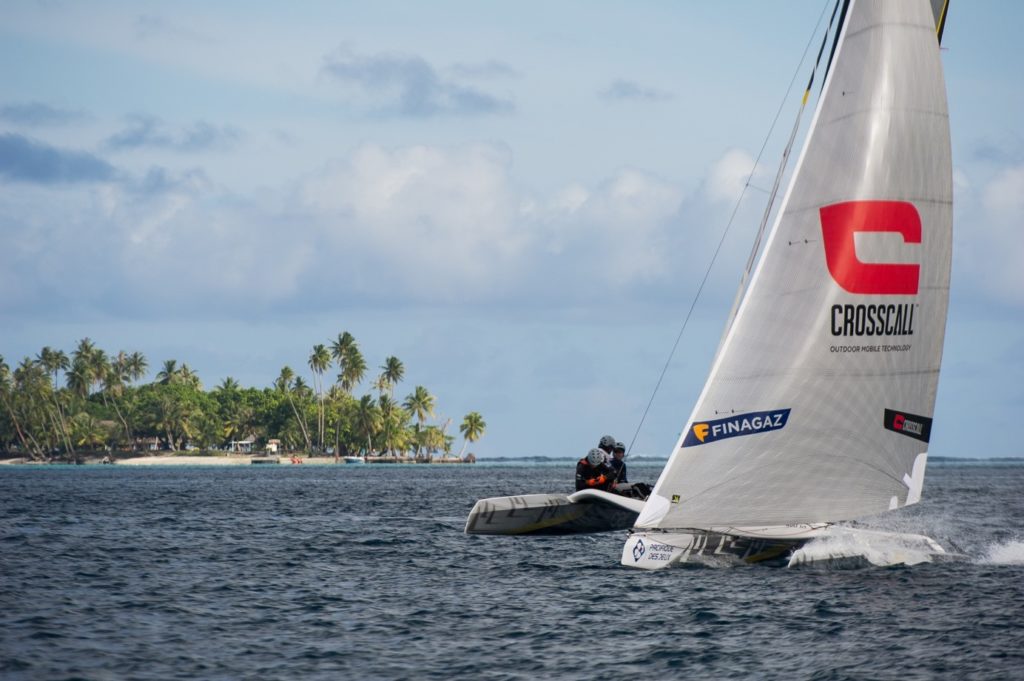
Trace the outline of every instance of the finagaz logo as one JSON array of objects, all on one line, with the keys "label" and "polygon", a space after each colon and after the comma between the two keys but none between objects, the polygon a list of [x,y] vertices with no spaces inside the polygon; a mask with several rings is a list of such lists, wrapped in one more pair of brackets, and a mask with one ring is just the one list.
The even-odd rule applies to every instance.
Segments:
[{"label": "finagaz logo", "polygon": [[693,425],[693,432],[696,437],[703,443],[710,429],[709,424],[705,423],[699,423]]},{"label": "finagaz logo", "polygon": [[733,437],[754,434],[784,428],[791,410],[787,409],[747,413],[734,415],[726,418],[709,421],[694,423],[683,442],[682,447],[695,446]]},{"label": "finagaz logo", "polygon": [[875,200],[843,202],[821,207],[820,216],[826,261],[831,277],[846,291],[856,294],[917,295],[919,287],[920,265],[915,263],[864,263],[857,257],[855,239],[856,233],[898,233],[907,244],[920,244],[922,239],[922,226],[919,214],[914,205],[908,202]]}]

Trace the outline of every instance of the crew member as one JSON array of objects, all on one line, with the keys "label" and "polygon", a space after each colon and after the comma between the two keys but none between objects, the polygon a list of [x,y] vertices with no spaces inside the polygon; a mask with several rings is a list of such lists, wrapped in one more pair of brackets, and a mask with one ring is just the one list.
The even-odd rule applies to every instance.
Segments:
[{"label": "crew member", "polygon": [[626,449],[624,443],[618,442],[614,445],[612,457],[609,461],[609,465],[612,469],[614,473],[614,478],[617,483],[628,483],[628,481],[624,459]]},{"label": "crew member", "polygon": [[575,486],[577,491],[585,489],[596,489],[610,491],[614,483],[614,474],[611,468],[606,464],[607,454],[601,448],[594,448],[589,451],[587,455],[578,462],[576,467]]}]

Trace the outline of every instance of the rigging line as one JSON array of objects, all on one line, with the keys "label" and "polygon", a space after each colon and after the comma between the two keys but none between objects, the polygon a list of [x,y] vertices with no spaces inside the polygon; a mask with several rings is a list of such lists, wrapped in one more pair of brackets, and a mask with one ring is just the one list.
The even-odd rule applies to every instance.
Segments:
[{"label": "rigging line", "polygon": [[779,164],[760,224],[729,314],[725,332],[720,340],[719,352],[729,330],[734,322],[750,279],[751,272],[757,257],[777,195],[779,187],[787,166],[813,84],[826,45],[839,8],[840,0],[836,0],[830,20],[822,39],[822,43],[817,55],[808,84],[805,90],[786,145]]},{"label": "rigging line", "polygon": [[767,133],[742,190],[695,294],[674,343],[627,449],[625,457],[628,457],[632,450],[666,374],[686,328],[732,225],[747,189],[750,184],[750,180],[762,156],[776,124],[783,110],[820,26],[832,0],[826,0],[813,30]]}]

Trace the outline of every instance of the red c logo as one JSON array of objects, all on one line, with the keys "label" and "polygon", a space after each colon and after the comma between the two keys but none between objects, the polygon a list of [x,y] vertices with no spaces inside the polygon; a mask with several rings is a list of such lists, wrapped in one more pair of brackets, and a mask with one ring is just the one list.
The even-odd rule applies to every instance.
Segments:
[{"label": "red c logo", "polygon": [[901,414],[896,414],[893,421],[893,428],[896,430],[902,430],[905,422],[905,417]]},{"label": "red c logo", "polygon": [[822,207],[820,213],[826,261],[831,276],[842,288],[851,293],[868,294],[916,295],[919,287],[920,264],[874,264],[861,262],[856,255],[854,236],[856,232],[894,232],[902,235],[906,243],[921,244],[922,229],[920,217],[916,209],[911,203],[899,201],[849,201]]}]

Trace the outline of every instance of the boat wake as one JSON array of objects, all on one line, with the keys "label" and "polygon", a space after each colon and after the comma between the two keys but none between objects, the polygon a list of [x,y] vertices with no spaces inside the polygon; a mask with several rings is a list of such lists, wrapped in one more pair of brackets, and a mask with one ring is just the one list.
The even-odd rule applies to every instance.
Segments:
[{"label": "boat wake", "polygon": [[1002,542],[998,542],[989,546],[985,554],[975,562],[984,565],[1024,565],[1024,541],[1016,540],[1009,540]]},{"label": "boat wake", "polygon": [[790,561],[789,566],[808,565],[826,565],[830,567],[851,567],[913,565],[957,558],[960,554],[948,553],[936,542],[927,536],[916,534],[898,533],[841,526],[833,526],[795,551]]}]

